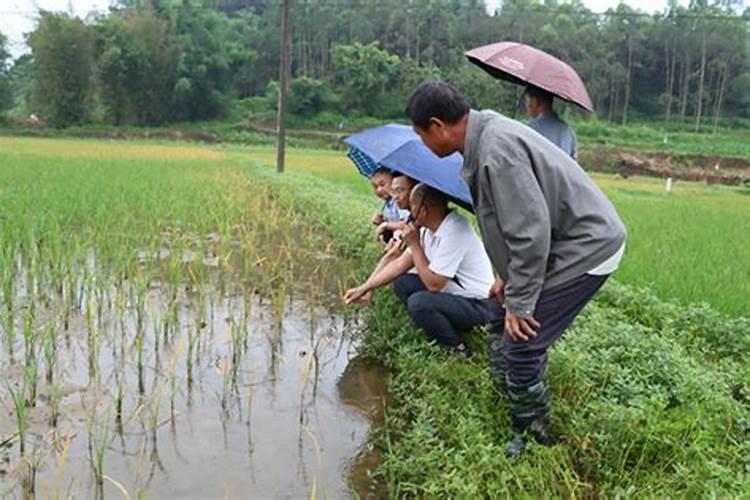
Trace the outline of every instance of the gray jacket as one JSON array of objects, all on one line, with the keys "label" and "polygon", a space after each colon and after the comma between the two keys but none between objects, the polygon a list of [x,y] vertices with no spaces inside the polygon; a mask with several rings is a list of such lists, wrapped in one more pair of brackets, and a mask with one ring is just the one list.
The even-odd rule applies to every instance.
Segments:
[{"label": "gray jacket", "polygon": [[541,291],[561,284],[588,272],[616,253],[626,239],[626,229],[611,203],[578,164],[554,145],[529,127],[492,111],[472,111],[469,117],[465,141],[463,175],[471,191],[477,218],[487,252],[497,273],[505,280],[506,305],[511,312],[522,317],[532,316]]}]

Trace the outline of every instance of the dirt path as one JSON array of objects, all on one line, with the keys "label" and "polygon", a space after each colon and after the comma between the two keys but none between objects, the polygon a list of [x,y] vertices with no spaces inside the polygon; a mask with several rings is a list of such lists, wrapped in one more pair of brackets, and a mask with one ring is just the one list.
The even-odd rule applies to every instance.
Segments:
[{"label": "dirt path", "polygon": [[671,177],[675,179],[706,182],[710,184],[718,184],[733,185],[750,184],[750,159],[704,155],[683,155],[666,152],[645,152],[592,145],[582,147],[579,160],[586,171],[615,172],[624,177],[638,175],[663,178]]}]

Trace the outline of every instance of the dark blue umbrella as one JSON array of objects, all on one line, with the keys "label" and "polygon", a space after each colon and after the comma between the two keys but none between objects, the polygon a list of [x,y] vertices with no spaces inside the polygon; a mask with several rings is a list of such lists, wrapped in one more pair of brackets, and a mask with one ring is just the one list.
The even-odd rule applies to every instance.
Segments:
[{"label": "dark blue umbrella", "polygon": [[387,125],[371,128],[345,138],[344,142],[351,147],[348,156],[363,175],[370,177],[377,168],[382,167],[401,173],[426,184],[446,194],[455,202],[468,209],[472,210],[472,202],[469,190],[460,173],[463,165],[463,157],[457,153],[441,159],[428,149],[411,127],[395,124]]}]

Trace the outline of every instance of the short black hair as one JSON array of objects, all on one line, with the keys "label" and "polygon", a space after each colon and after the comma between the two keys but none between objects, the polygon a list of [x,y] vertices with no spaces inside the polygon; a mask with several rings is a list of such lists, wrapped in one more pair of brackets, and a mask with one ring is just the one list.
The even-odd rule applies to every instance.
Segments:
[{"label": "short black hair", "polygon": [[545,90],[540,88],[533,85],[530,85],[526,87],[525,93],[528,97],[537,99],[541,102],[551,105],[554,98],[553,94]]},{"label": "short black hair", "polygon": [[412,190],[411,196],[413,200],[418,202],[425,206],[432,207],[441,207],[439,208],[447,207],[448,199],[446,195],[440,191],[429,186],[423,183],[418,183]]},{"label": "short black hair", "polygon": [[394,171],[382,166],[379,166],[376,170],[371,173],[370,178],[371,178],[376,175],[383,174],[389,175],[390,176],[394,176]]},{"label": "short black hair", "polygon": [[456,123],[470,111],[470,107],[463,95],[451,84],[441,81],[427,81],[418,86],[408,101],[406,113],[414,125],[421,128],[428,128],[430,124],[430,118],[436,118],[451,124]]}]

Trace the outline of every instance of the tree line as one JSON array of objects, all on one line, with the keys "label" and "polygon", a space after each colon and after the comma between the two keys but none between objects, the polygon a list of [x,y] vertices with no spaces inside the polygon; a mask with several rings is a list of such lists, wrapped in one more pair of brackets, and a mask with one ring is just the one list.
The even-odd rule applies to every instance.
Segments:
[{"label": "tree line", "polygon": [[[439,78],[451,81],[465,92],[474,106],[510,110],[517,106],[520,89],[493,79],[465,61],[464,50],[500,40],[520,41],[539,47],[569,62],[585,79],[599,118],[624,124],[636,117],[689,124],[697,129],[716,124],[723,117],[750,117],[750,9],[738,15],[732,0],[692,0],[687,8],[674,3],[661,14],[647,15],[623,4],[604,13],[594,13],[578,1],[563,4],[553,0],[506,0],[497,12],[489,14],[483,0],[293,0],[290,112],[309,118],[321,113],[372,116],[386,119],[401,117],[406,96],[422,80]],[[40,12],[35,28],[26,38],[31,52],[11,62],[4,38],[0,34],[0,108],[16,116],[39,115],[55,128],[88,123],[147,126],[222,118],[233,110],[273,114],[279,68],[279,0],[122,0],[107,13],[81,19],[64,13]]]}]

